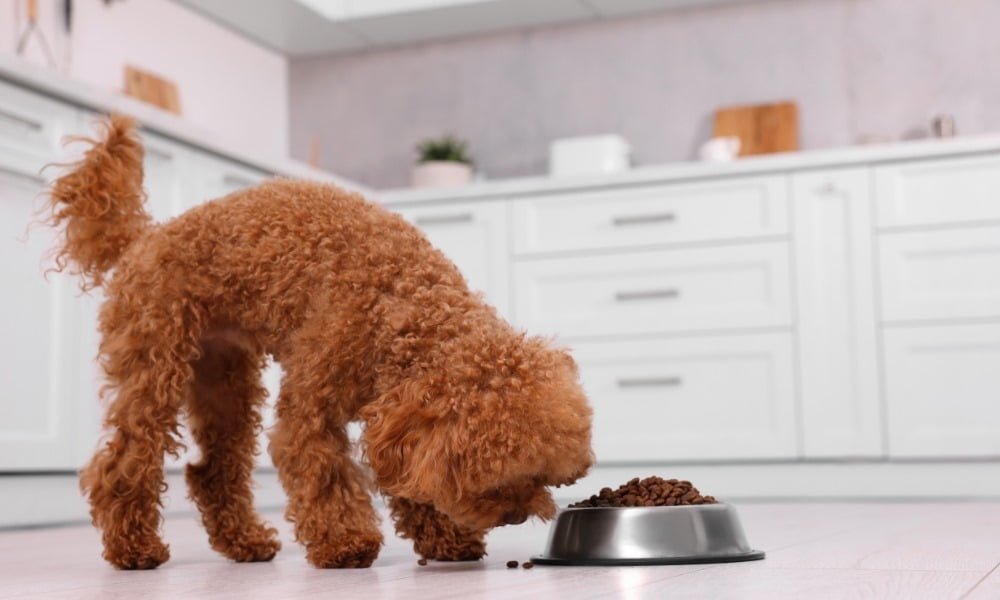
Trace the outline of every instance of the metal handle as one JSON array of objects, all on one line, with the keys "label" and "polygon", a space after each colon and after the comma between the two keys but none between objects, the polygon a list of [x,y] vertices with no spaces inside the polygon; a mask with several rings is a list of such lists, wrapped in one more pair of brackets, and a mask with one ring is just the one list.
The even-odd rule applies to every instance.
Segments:
[{"label": "metal handle", "polygon": [[447,215],[435,215],[415,218],[415,223],[419,225],[433,225],[450,224],[467,223],[473,221],[473,214],[470,212]]},{"label": "metal handle", "polygon": [[42,131],[43,125],[40,121],[36,121],[11,112],[0,109],[0,118],[9,121],[22,125],[34,131]]},{"label": "metal handle", "polygon": [[666,213],[619,216],[613,218],[612,222],[614,226],[624,226],[646,224],[654,223],[671,222],[676,221],[676,215],[672,212]]},{"label": "metal handle", "polygon": [[622,388],[639,387],[677,387],[682,385],[683,381],[681,377],[675,376],[667,377],[633,378],[626,378],[618,379],[618,387]]},{"label": "metal handle", "polygon": [[670,288],[671,289],[651,290],[640,290],[636,291],[616,292],[615,297],[616,301],[621,302],[651,299],[671,299],[679,297],[680,293],[678,289]]},{"label": "metal handle", "polygon": [[152,147],[147,147],[146,152],[147,156],[160,159],[164,161],[174,161],[174,155],[162,150]]},{"label": "metal handle", "polygon": [[39,175],[20,171],[0,165],[0,173],[10,176],[13,178],[32,183],[33,184],[46,184],[45,179]]},{"label": "metal handle", "polygon": [[230,186],[243,187],[249,187],[255,184],[253,181],[244,177],[233,175],[228,174],[223,177],[223,181],[224,185]]}]

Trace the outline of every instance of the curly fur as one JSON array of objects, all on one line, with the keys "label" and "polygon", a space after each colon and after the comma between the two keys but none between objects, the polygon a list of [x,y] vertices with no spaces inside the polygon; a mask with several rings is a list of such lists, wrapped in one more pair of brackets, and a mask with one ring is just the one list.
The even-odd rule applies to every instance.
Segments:
[{"label": "curly fur", "polygon": [[[280,547],[275,533],[252,509],[251,474],[263,398],[259,372],[268,353],[285,368],[269,448],[288,498],[286,513],[311,562],[320,567],[366,567],[377,557],[382,539],[370,495],[373,485],[388,496],[398,533],[413,540],[418,554],[447,561],[481,558],[487,529],[556,512],[547,486],[571,483],[591,466],[590,410],[570,354],[516,331],[469,289],[454,265],[399,216],[333,186],[277,180],[206,203],[165,224],[152,225],[142,207],[141,150],[129,120],[113,118],[104,141],[93,145],[81,164],[56,182],[52,192],[53,224],[66,226],[59,268],[71,263],[89,285],[103,285],[107,299],[100,312],[100,357],[111,402],[105,420],[109,437],[81,473],[81,485],[90,502],[94,524],[102,530],[105,558],[118,568],[153,568],[168,559],[168,548],[159,538],[164,453],[178,453],[179,413],[186,412],[203,459],[187,468],[186,479],[214,549],[236,561],[270,560]],[[371,474],[353,461],[345,427],[353,419],[363,421],[362,449]]]}]

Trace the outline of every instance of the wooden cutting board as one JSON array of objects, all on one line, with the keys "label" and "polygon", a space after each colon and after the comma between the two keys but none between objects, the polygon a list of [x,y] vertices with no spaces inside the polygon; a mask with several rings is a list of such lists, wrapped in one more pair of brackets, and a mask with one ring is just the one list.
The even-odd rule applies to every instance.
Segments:
[{"label": "wooden cutting board", "polygon": [[779,152],[794,151],[798,149],[798,108],[794,101],[776,103],[728,107],[717,110],[715,114],[714,127],[714,136],[737,136],[741,141],[740,156],[746,156]]},{"label": "wooden cutting board", "polygon": [[126,65],[125,70],[125,84],[124,88],[125,94],[161,108],[175,114],[181,114],[179,96],[176,84],[156,74]]}]

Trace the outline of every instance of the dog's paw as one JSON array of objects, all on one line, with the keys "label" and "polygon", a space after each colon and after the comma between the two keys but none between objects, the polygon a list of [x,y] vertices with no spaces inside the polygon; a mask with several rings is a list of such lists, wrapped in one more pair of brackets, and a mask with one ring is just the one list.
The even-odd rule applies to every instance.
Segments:
[{"label": "dog's paw", "polygon": [[146,570],[155,568],[169,559],[169,547],[161,542],[156,542],[140,547],[131,546],[127,547],[106,546],[103,557],[117,569],[126,570]]},{"label": "dog's paw", "polygon": [[486,554],[485,543],[480,539],[471,539],[458,542],[454,541],[424,540],[414,545],[416,553],[425,558],[441,561],[474,561],[483,558]]},{"label": "dog's paw", "polygon": [[264,562],[272,560],[281,548],[281,542],[276,538],[277,532],[273,529],[263,529],[241,538],[230,540],[213,540],[212,547],[231,560],[238,562]]},{"label": "dog's paw", "polygon": [[319,568],[365,568],[370,567],[378,555],[382,544],[382,536],[372,536],[370,537],[357,537],[328,544],[310,544],[307,549],[307,558],[310,563]]}]

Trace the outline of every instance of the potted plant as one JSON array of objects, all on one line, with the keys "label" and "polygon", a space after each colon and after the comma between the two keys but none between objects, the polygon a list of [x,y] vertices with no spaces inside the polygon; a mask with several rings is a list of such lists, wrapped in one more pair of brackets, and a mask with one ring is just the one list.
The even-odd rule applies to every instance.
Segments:
[{"label": "potted plant", "polygon": [[412,186],[417,187],[434,187],[457,186],[469,183],[472,178],[472,161],[467,152],[467,143],[450,135],[439,138],[424,140],[417,145],[418,163],[414,168],[412,174]]}]

